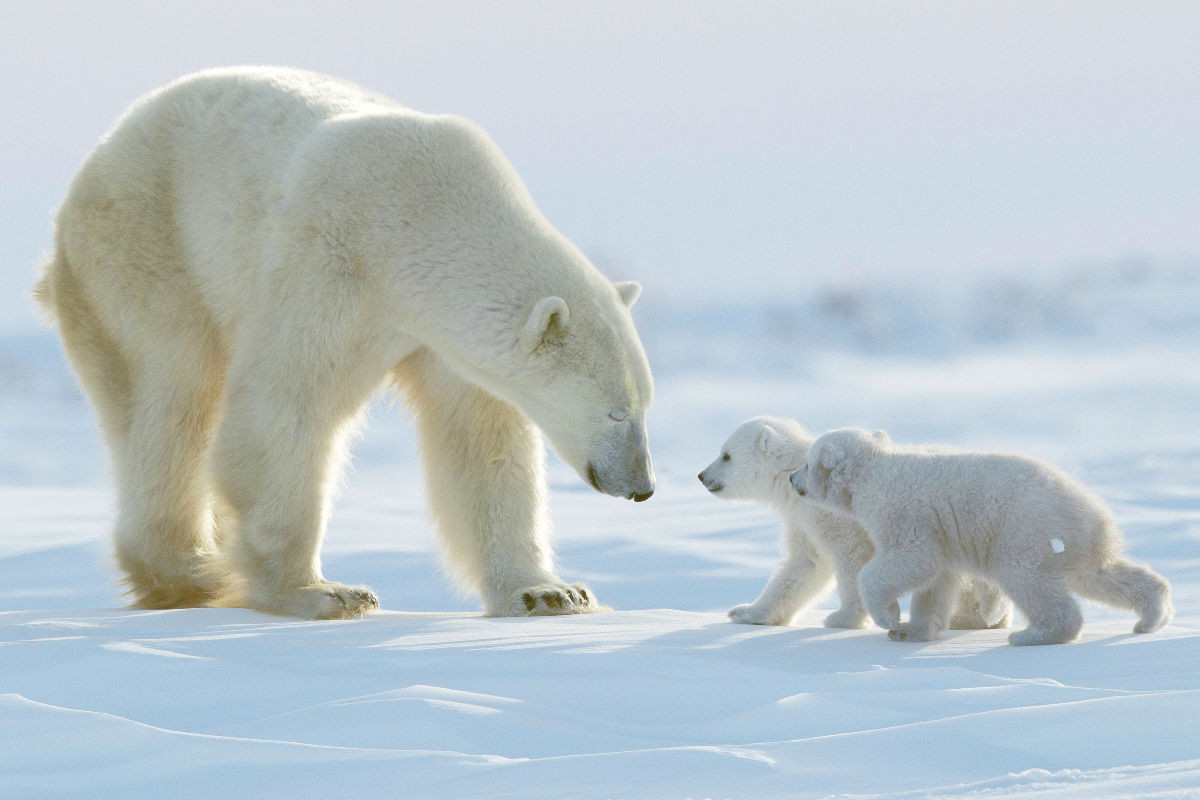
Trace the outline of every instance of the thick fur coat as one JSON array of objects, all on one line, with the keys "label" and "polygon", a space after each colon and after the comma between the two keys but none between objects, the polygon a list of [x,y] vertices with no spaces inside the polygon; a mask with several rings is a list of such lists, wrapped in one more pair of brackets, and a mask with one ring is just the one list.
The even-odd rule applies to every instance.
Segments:
[{"label": "thick fur coat", "polygon": [[[1011,643],[1022,646],[1074,641],[1083,625],[1082,614],[1073,594],[1134,611],[1140,618],[1133,631],[1143,633],[1160,629],[1173,616],[1169,585],[1161,576],[1124,558],[1122,536],[1110,511],[1099,498],[1058,468],[1026,456],[897,446],[882,431],[872,434],[856,428],[826,432],[812,444],[803,467],[790,477],[796,491],[818,506],[854,519],[865,529],[877,551],[859,575],[859,584],[868,613],[896,639],[933,640],[947,627],[954,586],[944,578],[948,571],[965,571],[994,581],[1028,619],[1028,627],[1009,636]],[[897,598],[915,591],[911,622],[901,624]]]},{"label": "thick fur coat", "polygon": [[[722,446],[721,454],[697,477],[711,493],[723,499],[756,501],[775,509],[783,519],[783,558],[755,602],[737,606],[728,613],[734,622],[786,626],[797,612],[824,590],[831,578],[835,578],[841,606],[823,620],[826,627],[862,628],[869,619],[861,599],[857,576],[876,551],[866,532],[854,520],[819,507],[799,496],[789,482],[790,475],[804,463],[815,437],[794,420],[772,417],[757,417],[742,423]],[[961,629],[1007,626],[1012,605],[991,583],[961,575],[950,575],[947,579],[955,583],[951,627]]]},{"label": "thick fur coat", "polygon": [[59,326],[68,355],[97,410],[113,459],[120,494],[115,549],[136,605],[157,608],[218,603],[302,617],[353,617],[377,606],[371,590],[325,581],[318,556],[345,440],[371,393],[389,383],[400,387],[416,416],[432,509],[452,569],[493,615],[586,611],[597,606],[585,588],[561,582],[553,568],[540,428],[563,459],[600,492],[645,500],[655,488],[644,422],[654,387],[629,310],[640,290],[635,283],[613,284],[543,218],[511,166],[481,129],[460,117],[423,115],[347,82],[291,69],[241,68],[201,72],[147,95],[133,105],[84,162],[58,215],[55,248],[36,292]]}]

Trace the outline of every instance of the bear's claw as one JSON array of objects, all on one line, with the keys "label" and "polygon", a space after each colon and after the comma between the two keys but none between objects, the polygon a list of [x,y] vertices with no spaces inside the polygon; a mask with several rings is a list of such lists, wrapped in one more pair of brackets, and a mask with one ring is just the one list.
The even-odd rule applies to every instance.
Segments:
[{"label": "bear's claw", "polygon": [[567,585],[561,584],[528,588],[520,593],[512,605],[512,616],[535,616],[589,613],[606,610],[595,603],[588,589],[580,584]]},{"label": "bear's claw", "polygon": [[351,619],[360,617],[379,608],[379,602],[375,593],[366,587],[352,586],[331,583],[321,588],[321,592],[327,600],[319,604],[316,610],[307,616],[318,619]]}]

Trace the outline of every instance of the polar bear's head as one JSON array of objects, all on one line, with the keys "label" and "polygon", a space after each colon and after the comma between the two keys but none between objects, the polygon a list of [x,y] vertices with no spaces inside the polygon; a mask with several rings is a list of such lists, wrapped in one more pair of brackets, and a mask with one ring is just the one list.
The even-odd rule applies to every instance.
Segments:
[{"label": "polar bear's head", "polygon": [[613,283],[543,217],[512,165],[479,127],[458,117],[404,117],[396,124],[405,131],[417,124],[420,140],[405,147],[409,157],[397,164],[393,153],[375,169],[403,170],[390,184],[404,195],[392,201],[386,228],[408,276],[414,273],[429,286],[414,294],[412,277],[400,283],[396,303],[414,316],[417,338],[432,348],[451,370],[515,407],[540,428],[557,454],[599,492],[639,500],[648,499],[655,487],[644,418],[654,395],[651,374],[630,311],[641,290],[637,283]]},{"label": "polar bear's head", "polygon": [[569,300],[556,295],[543,297],[534,302],[521,329],[517,346],[522,363],[518,405],[542,429],[557,454],[597,491],[642,502],[654,493],[655,481],[649,450],[645,419],[654,395],[650,369],[629,310],[641,291],[634,281],[614,284],[601,277],[586,292],[575,292]]},{"label": "polar bear's head", "polygon": [[861,467],[872,454],[891,443],[887,435],[883,430],[872,433],[856,427],[825,432],[814,441],[802,466],[791,475],[790,482],[796,492],[818,506],[834,512],[850,513],[855,489],[855,478]]},{"label": "polar bear's head", "polygon": [[742,423],[724,443],[720,455],[699,474],[698,478],[712,494],[727,499],[768,501],[773,499],[780,487],[786,488],[786,479],[799,465],[803,464],[812,438],[800,425],[790,420],[768,417],[756,417]]}]

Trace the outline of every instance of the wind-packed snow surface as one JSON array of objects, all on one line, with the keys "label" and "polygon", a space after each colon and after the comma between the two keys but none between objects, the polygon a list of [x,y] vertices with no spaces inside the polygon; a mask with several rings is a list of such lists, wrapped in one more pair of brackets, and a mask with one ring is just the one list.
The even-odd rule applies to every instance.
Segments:
[{"label": "wind-packed snow surface", "polygon": [[[588,582],[613,613],[567,618],[487,619],[439,572],[437,542],[426,517],[410,422],[385,402],[374,409],[334,513],[324,553],[327,576],[374,586],[386,610],[354,622],[309,622],[226,608],[149,612],[123,609],[107,540],[115,501],[90,413],[46,336],[0,343],[0,797],[102,797],[691,798],[1185,798],[1200,797],[1200,284],[1195,270],[1134,266],[1026,283],[827,292],[775,304],[680,309],[646,298],[636,309],[658,382],[650,432],[661,486],[652,501],[638,505],[598,496],[556,461],[550,461],[557,549],[563,577]],[[1011,648],[1005,631],[950,632],[936,643],[892,643],[881,630],[835,631],[818,627],[834,598],[827,596],[785,628],[733,625],[723,612],[756,596],[777,558],[777,520],[766,510],[712,499],[694,478],[739,420],[759,412],[793,416],[815,430],[848,424],[887,428],[895,439],[1029,452],[1056,461],[1094,488],[1116,510],[1133,558],[1149,563],[1172,582],[1177,618],[1158,634],[1133,635],[1133,615],[1087,604],[1082,641],[1061,647]]]}]

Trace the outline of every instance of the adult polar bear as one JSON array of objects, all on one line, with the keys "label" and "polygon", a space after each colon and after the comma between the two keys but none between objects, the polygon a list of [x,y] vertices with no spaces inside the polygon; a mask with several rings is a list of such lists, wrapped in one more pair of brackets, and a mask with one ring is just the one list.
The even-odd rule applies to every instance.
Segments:
[{"label": "adult polar bear", "polygon": [[603,493],[644,501],[655,488],[643,419],[652,398],[651,373],[628,310],[640,292],[636,283],[610,283],[542,217],[511,165],[482,131],[461,118],[420,114],[347,82],[292,69],[240,68],[199,72],[139,99],[87,158],[57,218],[56,246],[36,294],[57,319],[70,358],[98,411],[120,485],[115,550],[137,606],[155,608],[224,603],[306,618],[352,618],[378,606],[371,590],[325,581],[318,558],[343,441],[370,395],[388,380],[400,385],[416,415],[432,510],[452,567],[492,616],[580,612],[597,608],[586,588],[561,582],[552,566],[542,447],[536,424],[565,461]]}]

